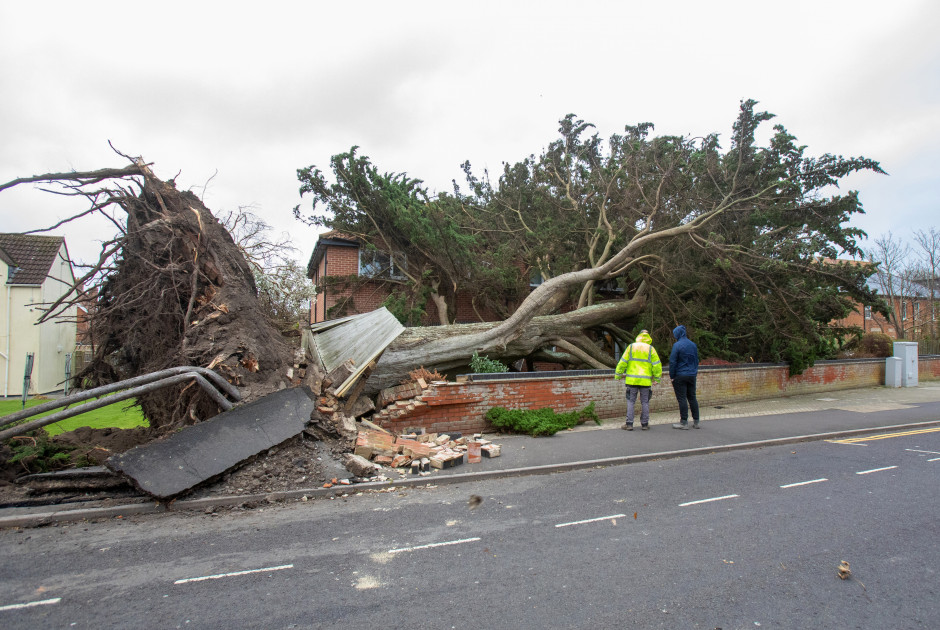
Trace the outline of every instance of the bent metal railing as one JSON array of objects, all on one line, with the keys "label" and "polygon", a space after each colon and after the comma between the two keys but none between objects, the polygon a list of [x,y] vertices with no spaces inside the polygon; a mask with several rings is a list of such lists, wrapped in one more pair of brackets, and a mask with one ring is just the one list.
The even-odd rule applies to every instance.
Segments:
[{"label": "bent metal railing", "polygon": [[202,387],[224,411],[231,409],[235,404],[224,395],[236,402],[241,401],[241,395],[237,388],[217,373],[206,368],[191,366],[183,366],[167,369],[128,379],[93,389],[81,391],[69,396],[28,408],[0,418],[0,427],[5,427],[32,416],[94,398],[98,398],[30,422],[15,425],[0,431],[0,440],[8,439],[73,416],[192,379]]}]

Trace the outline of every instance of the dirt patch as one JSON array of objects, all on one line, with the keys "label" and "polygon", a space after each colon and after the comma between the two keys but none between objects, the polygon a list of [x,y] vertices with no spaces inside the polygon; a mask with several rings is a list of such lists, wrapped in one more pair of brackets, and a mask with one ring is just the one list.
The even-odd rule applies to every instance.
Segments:
[{"label": "dirt patch", "polygon": [[[100,453],[106,453],[104,459],[113,454],[123,452],[153,439],[153,434],[149,428],[143,427],[132,429],[116,429],[112,428],[98,429],[93,429],[89,427],[81,427],[72,431],[55,436],[52,441],[77,447]],[[95,464],[103,464],[103,458],[99,461],[95,457]]]},{"label": "dirt patch", "polygon": [[335,459],[335,452],[345,447],[340,443],[332,444],[315,439],[304,433],[258,455],[217,479],[200,485],[184,498],[203,498],[207,497],[265,493],[306,488],[316,488],[337,478],[348,478],[351,474]]}]

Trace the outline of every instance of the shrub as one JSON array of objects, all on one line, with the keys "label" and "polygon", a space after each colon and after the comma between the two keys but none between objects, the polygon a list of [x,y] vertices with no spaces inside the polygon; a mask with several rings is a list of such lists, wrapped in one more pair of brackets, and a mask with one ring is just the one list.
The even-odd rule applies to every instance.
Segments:
[{"label": "shrub", "polygon": [[874,357],[889,357],[893,355],[893,340],[887,335],[883,333],[869,332],[864,334],[858,342],[860,354],[865,356]]},{"label": "shrub", "polygon": [[84,454],[77,452],[76,447],[50,441],[43,431],[35,431],[27,435],[13,437],[9,443],[12,452],[8,461],[12,464],[20,463],[25,473],[41,473],[73,467],[90,465]]},{"label": "shrub", "polygon": [[534,436],[550,436],[560,431],[571,428],[584,421],[592,420],[597,424],[601,423],[594,409],[595,403],[591,402],[588,406],[581,410],[560,414],[555,413],[551,408],[543,408],[535,410],[509,409],[498,407],[491,408],[486,414],[486,419],[491,423],[493,427],[501,431],[528,434]]},{"label": "shrub", "polygon": [[496,360],[490,359],[484,356],[482,357],[478,355],[475,351],[472,357],[470,366],[474,373],[480,374],[485,373],[499,373],[508,372],[509,368],[504,364]]}]

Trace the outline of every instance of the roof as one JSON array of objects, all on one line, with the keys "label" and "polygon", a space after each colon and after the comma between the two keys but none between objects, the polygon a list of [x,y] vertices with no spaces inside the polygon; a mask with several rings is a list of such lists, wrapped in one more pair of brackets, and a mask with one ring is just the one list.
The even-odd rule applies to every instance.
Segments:
[{"label": "roof", "polygon": [[[931,293],[930,282],[928,278],[914,278],[910,279],[882,273],[879,269],[865,280],[867,287],[879,295],[887,297],[886,290],[892,295],[899,298],[928,299]],[[826,258],[821,261],[830,264],[848,264],[856,266],[869,266],[878,264],[871,261],[859,261],[847,259],[832,259]],[[933,290],[934,299],[940,299],[940,282],[935,278]]]},{"label": "roof", "polygon": [[8,285],[38,285],[44,282],[64,242],[64,237],[58,236],[47,236],[12,233],[1,233],[0,238],[0,251],[3,255],[3,259],[11,268],[12,272],[7,280]]},{"label": "roof", "polygon": [[316,269],[326,252],[326,246],[357,247],[360,245],[360,241],[355,237],[334,230],[320,234],[307,267],[307,278],[313,278]]},{"label": "roof", "polygon": [[[867,286],[881,296],[888,297],[887,290],[895,297],[907,299],[929,299],[931,293],[928,280],[924,279],[907,280],[893,276],[886,275],[881,279],[877,273],[867,279]],[[940,286],[935,285],[933,289],[934,299],[940,299]]]},{"label": "roof", "polygon": [[404,327],[384,306],[370,312],[312,325],[310,330],[312,334],[310,348],[317,356],[326,371],[330,372],[348,360],[352,360],[356,370],[344,383],[337,386],[337,392],[340,396],[355,382],[373,360],[377,359],[392,341],[404,331]]}]

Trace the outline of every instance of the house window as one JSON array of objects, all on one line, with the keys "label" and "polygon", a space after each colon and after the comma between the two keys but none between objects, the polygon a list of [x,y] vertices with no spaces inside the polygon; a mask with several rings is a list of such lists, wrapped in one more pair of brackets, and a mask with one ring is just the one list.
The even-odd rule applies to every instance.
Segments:
[{"label": "house window", "polygon": [[901,320],[903,321],[907,319],[907,303],[905,300],[901,300],[900,305],[901,316]]},{"label": "house window", "polygon": [[869,321],[872,317],[872,307],[870,306],[865,306],[864,309],[864,319]]},{"label": "house window", "polygon": [[361,248],[359,251],[359,275],[364,277],[381,278],[404,279],[404,275],[402,271],[406,264],[403,255],[390,256],[388,253],[372,249]]},{"label": "house window", "polygon": [[533,267],[530,273],[530,287],[534,287],[538,286],[543,283],[543,278],[541,272],[537,267]]},{"label": "house window", "polygon": [[915,321],[919,319],[920,315],[920,306],[921,306],[920,302],[915,301],[913,304],[913,317]]},{"label": "house window", "polygon": [[616,278],[613,278],[597,282],[595,286],[599,292],[615,293],[624,294],[624,289],[620,287]]}]

